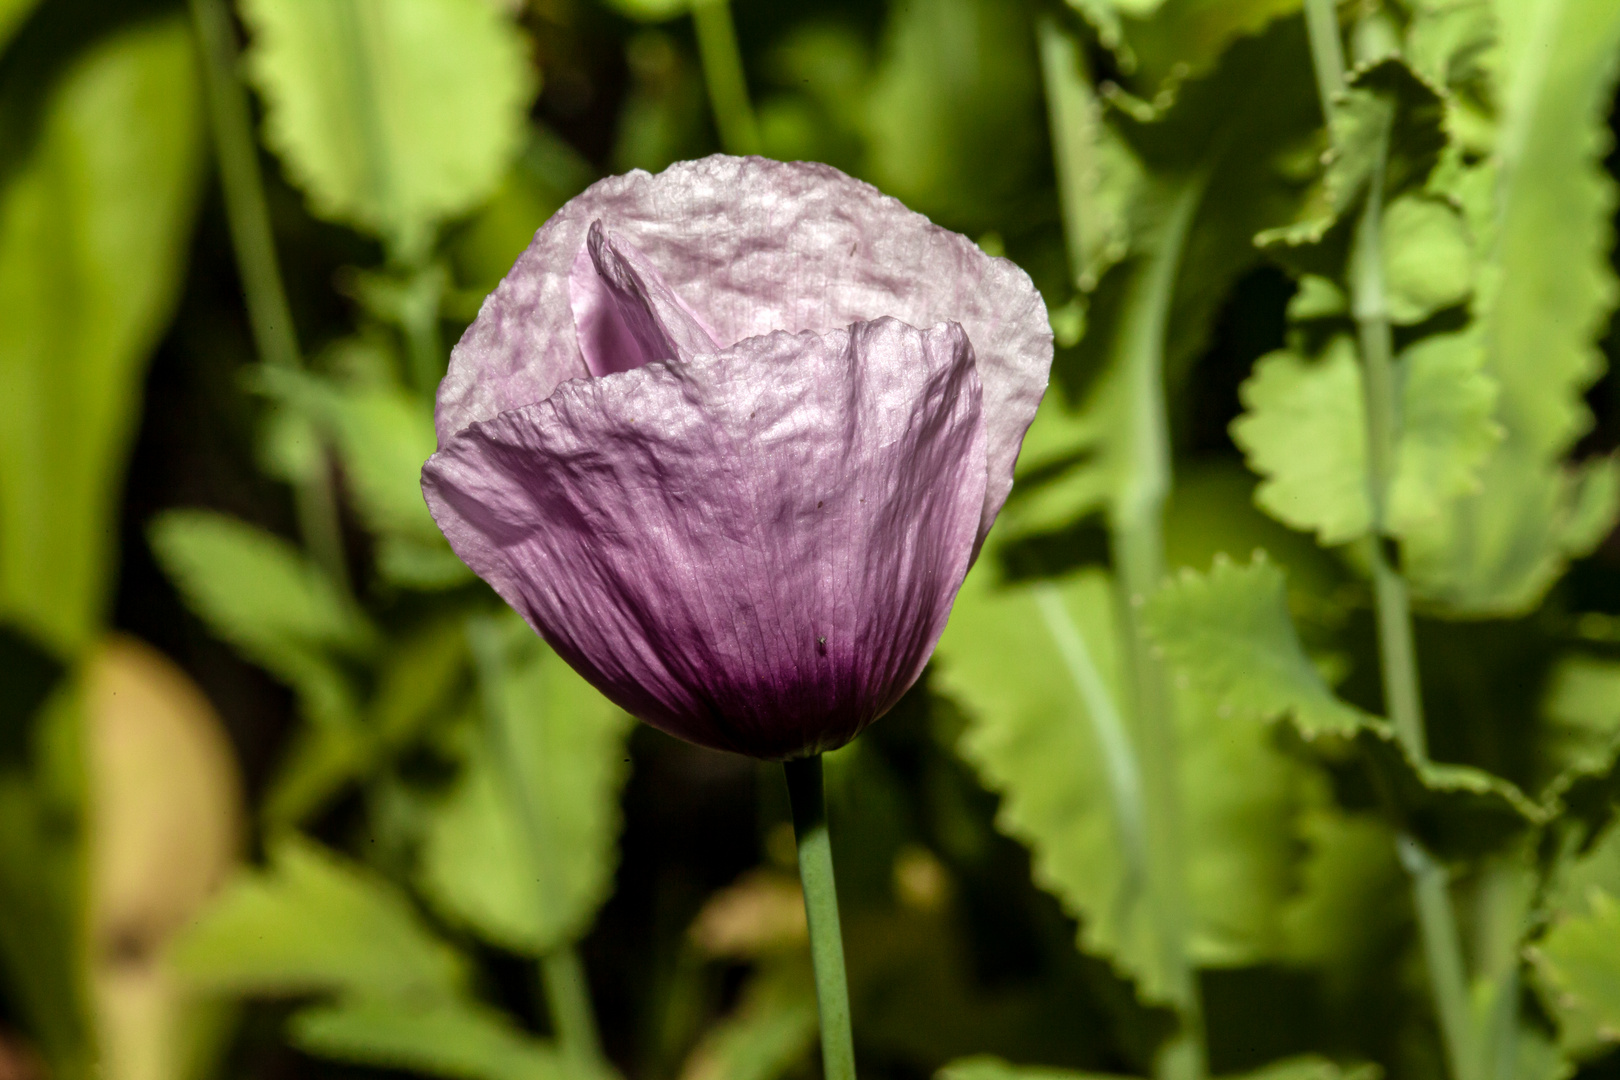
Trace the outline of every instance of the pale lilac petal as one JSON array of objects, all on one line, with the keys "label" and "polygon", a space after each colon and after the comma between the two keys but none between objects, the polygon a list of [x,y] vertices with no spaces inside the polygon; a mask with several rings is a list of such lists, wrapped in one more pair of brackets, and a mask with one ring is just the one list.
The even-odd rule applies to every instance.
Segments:
[{"label": "pale lilac petal", "polygon": [[543,227],[457,347],[438,399],[439,446],[468,425],[544,399],[563,380],[588,374],[576,337],[567,284],[592,223],[599,220],[640,252],[722,345],[775,330],[824,332],[888,315],[918,327],[954,320],[963,326],[977,356],[988,442],[989,479],[980,519],[980,539],[1008,494],[1018,447],[1047,384],[1053,344],[1043,302],[1025,274],[1010,261],[988,257],[968,239],[938,227],[871,187],[824,165],[717,156],[672,166],[656,177],[639,171],[601,181],[569,203]]},{"label": "pale lilac petal", "polygon": [[694,312],[667,285],[649,259],[622,238],[593,221],[585,244],[573,265],[570,282],[570,297],[577,338],[588,369],[597,376],[628,370],[656,360],[689,360],[695,355],[715,353],[721,347]]},{"label": "pale lilac petal", "polygon": [[599,689],[630,712],[684,739],[763,757],[790,757],[840,745],[891,706],[919,675],[937,640],[974,549],[986,482],[986,435],[974,352],[961,327],[950,323],[925,331],[886,318],[823,335],[774,333],[683,364],[656,363],[604,378],[570,382],[539,403],[474,423],[450,439],[424,469],[424,491],[436,519],[458,553]]}]

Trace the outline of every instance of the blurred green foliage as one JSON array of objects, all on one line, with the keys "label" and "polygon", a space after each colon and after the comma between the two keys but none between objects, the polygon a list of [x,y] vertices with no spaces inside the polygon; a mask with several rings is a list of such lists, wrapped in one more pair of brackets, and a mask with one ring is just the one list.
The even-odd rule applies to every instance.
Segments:
[{"label": "blurred green foliage", "polygon": [[[816,1075],[816,1011],[779,773],[672,743],[602,701],[453,557],[417,487],[448,347],[546,217],[597,177],[731,148],[830,162],[1023,265],[1045,295],[1059,347],[1052,389],[1026,441],[1014,496],[967,582],[929,675],[888,717],[827,764],[861,1073],[907,1080],[1080,1080],[1087,1076],[1599,1080],[1620,1066],[1620,554],[1614,548],[1620,408],[1614,377],[1614,97],[1620,69],[1620,6],[1606,0],[1103,0],[735,0],[14,0],[0,3],[0,875],[0,1075],[172,1080],[222,1076],[421,1074],[480,1080],[779,1080]],[[149,944],[104,931],[91,821],[98,709],[84,674],[114,628],[143,634],[178,656],[219,706],[248,774],[254,828],[243,865],[181,932]],[[185,1021],[149,1029],[166,1054],[141,1058],[108,1034],[134,1000]],[[1410,671],[1396,645],[1409,603],[1416,622]]]}]

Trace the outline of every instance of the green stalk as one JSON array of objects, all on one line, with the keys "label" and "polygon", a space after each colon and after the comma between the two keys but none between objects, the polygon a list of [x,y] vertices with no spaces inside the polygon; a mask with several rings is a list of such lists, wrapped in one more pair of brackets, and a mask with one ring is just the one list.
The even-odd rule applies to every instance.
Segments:
[{"label": "green stalk", "polygon": [[[541,877],[536,881],[537,892],[556,888],[544,853],[555,850],[547,821],[518,762],[518,740],[512,726],[520,722],[544,722],[544,717],[517,718],[506,703],[507,666],[501,631],[494,619],[478,615],[467,622],[467,640],[476,670],[486,751],[497,768],[498,782],[515,808],[525,844],[535,855]],[[539,980],[554,1035],[563,1056],[590,1072],[606,1075],[612,1073],[603,1057],[585,971],[572,945],[566,942],[539,958]]]},{"label": "green stalk", "polygon": [[[1178,742],[1173,704],[1164,673],[1140,623],[1141,605],[1159,586],[1164,573],[1163,512],[1171,487],[1171,455],[1164,381],[1164,349],[1171,302],[1182,256],[1209,175],[1206,171],[1184,180],[1151,252],[1132,267],[1111,361],[1123,395],[1122,436],[1116,446],[1126,479],[1112,505],[1109,522],[1124,624],[1122,628],[1136,723],[1134,744],[1117,737],[1117,712],[1089,692],[1088,656],[1054,597],[1042,597],[1042,610],[1087,705],[1107,762],[1123,854],[1133,874],[1140,868],[1147,879],[1159,965],[1181,1022],[1177,1036],[1160,1053],[1154,1069],[1163,1080],[1200,1080],[1207,1072],[1201,996],[1187,950],[1189,923],[1181,824]],[[1053,19],[1042,19],[1037,30],[1069,260],[1078,289],[1090,289],[1087,248],[1102,242],[1105,226],[1093,210],[1095,106],[1077,45]]]},{"label": "green stalk", "polygon": [[[238,61],[231,18],[225,0],[189,0],[201,58],[211,132],[219,166],[226,213],[251,328],[260,362],[295,370],[302,365],[296,331],[280,274],[245,90],[237,75]],[[349,583],[337,503],[328,472],[323,466],[297,485],[295,504],[305,546],[338,586],[347,591]]]},{"label": "green stalk", "polygon": [[1165,1080],[1200,1080],[1207,1072],[1201,996],[1187,950],[1189,932],[1179,780],[1179,754],[1174,708],[1166,677],[1140,618],[1144,603],[1161,584],[1164,572],[1163,511],[1171,489],[1171,456],[1164,379],[1164,348],[1175,279],[1208,176],[1205,172],[1183,181],[1153,251],[1134,269],[1125,297],[1116,362],[1123,364],[1126,438],[1122,447],[1126,479],[1111,511],[1110,530],[1125,623],[1125,651],[1131,676],[1137,726],[1137,752],[1147,812],[1154,916],[1160,963],[1182,1024],[1178,1035],[1160,1054],[1155,1073]]},{"label": "green stalk", "polygon": [[755,115],[750,103],[742,61],[728,0],[693,0],[691,7],[701,60],[709,97],[722,145],[727,153],[737,155],[759,154],[763,148]]},{"label": "green stalk", "polygon": [[824,1080],[855,1080],[856,1074],[847,983],[830,840],[826,819],[822,759],[820,754],[786,762],[784,767],[789,791],[810,940],[820,1022]]},{"label": "green stalk", "polygon": [[[1385,178],[1394,102],[1389,103],[1363,211],[1355,229],[1350,267],[1351,303],[1363,360],[1369,498],[1373,514],[1374,537],[1370,549],[1385,708],[1398,737],[1412,759],[1421,764],[1427,760],[1426,737],[1408,591],[1394,558],[1395,541],[1387,532],[1387,502],[1400,438],[1400,412],[1393,357],[1393,339],[1383,272],[1382,219]],[[1410,877],[1429,980],[1452,1080],[1482,1080],[1470,1002],[1468,977],[1446,870],[1409,837],[1398,839],[1398,853]],[[1326,120],[1331,124],[1335,99],[1343,89],[1343,58],[1333,0],[1306,0],[1313,56]]]},{"label": "green stalk", "polygon": [[564,946],[542,957],[540,964],[541,980],[554,1033],[563,1056],[590,1070],[606,1075],[605,1061],[602,1052],[586,973],[575,948]]}]

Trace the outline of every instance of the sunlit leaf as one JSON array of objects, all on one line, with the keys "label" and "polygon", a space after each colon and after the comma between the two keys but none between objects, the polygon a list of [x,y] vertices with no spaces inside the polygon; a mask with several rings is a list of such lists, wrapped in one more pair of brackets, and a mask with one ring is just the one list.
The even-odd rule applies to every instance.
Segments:
[{"label": "sunlit leaf", "polygon": [[[1591,532],[1606,533],[1615,512],[1612,466],[1605,464],[1592,485],[1561,469],[1559,462],[1592,421],[1582,395],[1603,368],[1597,341],[1617,300],[1616,280],[1609,261],[1616,187],[1602,165],[1611,141],[1607,120],[1617,76],[1614,54],[1620,46],[1620,7],[1600,0],[1502,0],[1495,5],[1502,43],[1496,62],[1495,96],[1499,112],[1493,155],[1473,186],[1490,197],[1473,200],[1491,215],[1472,309],[1482,328],[1487,372],[1502,386],[1497,413],[1505,438],[1482,470],[1480,492],[1444,509],[1444,525],[1412,552],[1411,577],[1422,593],[1462,614],[1507,614],[1532,608]],[[1572,536],[1567,523],[1577,518],[1587,527]]]},{"label": "sunlit leaf", "polygon": [[1263,720],[1286,714],[1295,716],[1303,731],[1348,734],[1363,724],[1366,716],[1337,698],[1305,654],[1288,613],[1284,574],[1261,556],[1245,565],[1218,558],[1207,576],[1186,571],[1148,601],[1147,626],[1172,666],[1199,683],[1227,715]]},{"label": "sunlit leaf", "polygon": [[626,774],[624,744],[630,719],[588,685],[514,616],[497,623],[479,622],[469,631],[478,665],[482,708],[492,714],[468,737],[465,769],[445,806],[432,818],[423,853],[423,885],[440,908],[493,942],[520,952],[541,955],[583,933],[611,886],[619,821],[617,794]]},{"label": "sunlit leaf", "polygon": [[1461,215],[1441,199],[1410,194],[1392,200],[1384,210],[1382,233],[1386,297],[1391,321],[1400,326],[1419,323],[1445,308],[1461,303],[1471,291],[1473,274],[1473,243]]},{"label": "sunlit leaf", "polygon": [[454,996],[463,984],[466,966],[459,955],[432,935],[407,899],[393,885],[309,841],[288,834],[276,842],[268,869],[244,871],[229,885],[209,911],[175,943],[172,960],[187,983],[220,993],[291,996],[319,992],[338,992],[376,999],[418,1001]]},{"label": "sunlit leaf", "polygon": [[1383,720],[1369,716],[1338,700],[1308,661],[1287,613],[1283,577],[1276,568],[1260,558],[1245,566],[1219,560],[1206,576],[1187,571],[1149,599],[1148,626],[1174,668],[1215,701],[1225,717],[1262,723],[1287,716],[1300,736],[1327,761],[1349,761],[1373,771],[1381,808],[1438,854],[1479,854],[1544,821],[1546,814],[1506,780],[1472,767],[1415,760]]},{"label": "sunlit leaf", "polygon": [[1586,899],[1586,912],[1561,917],[1536,946],[1532,954],[1542,987],[1560,1020],[1562,1040],[1571,1051],[1582,1056],[1592,1054],[1600,1045],[1620,1042],[1620,900],[1600,886],[1592,885]]},{"label": "sunlit leaf", "polygon": [[1141,781],[1123,714],[1111,588],[1107,577],[1094,571],[1030,588],[997,592],[983,560],[964,583],[938,651],[938,689],[959,701],[972,720],[958,748],[1002,799],[997,826],[1031,847],[1035,880],[1060,898],[1080,922],[1080,947],[1110,960],[1134,979],[1145,998],[1162,1000],[1167,991],[1153,936],[1149,905]]},{"label": "sunlit leaf", "polygon": [[493,1009],[466,1001],[442,999],[419,1002],[361,1000],[304,1009],[291,1018],[290,1033],[293,1043],[307,1052],[375,1067],[401,1069],[464,1080],[564,1080],[577,1076],[552,1047],[522,1032],[507,1016]]},{"label": "sunlit leaf", "polygon": [[[1247,411],[1231,425],[1234,441],[1244,450],[1250,467],[1264,478],[1256,496],[1260,506],[1294,528],[1315,530],[1323,544],[1343,543],[1365,534],[1370,526],[1362,375],[1351,338],[1337,337],[1314,362],[1284,350],[1262,358],[1239,392]],[[1445,501],[1478,488],[1480,470],[1501,436],[1492,412],[1497,396],[1495,382],[1481,371],[1482,355],[1473,334],[1432,335],[1411,346],[1400,355],[1402,421],[1390,497],[1388,530],[1403,537],[1436,526]]]},{"label": "sunlit leaf", "polygon": [[76,59],[45,96],[32,138],[8,164],[0,194],[0,573],[0,608],[66,652],[86,644],[106,610],[117,536],[117,490],[141,397],[142,371],[177,297],[199,176],[200,113],[191,40],[183,23],[166,19],[112,36]]},{"label": "sunlit leaf", "polygon": [[253,34],[246,69],[266,101],[266,136],[318,214],[380,235],[406,256],[418,256],[437,223],[467,211],[495,189],[522,143],[526,108],[537,85],[520,35],[495,4],[476,0],[246,0],[241,11]]}]

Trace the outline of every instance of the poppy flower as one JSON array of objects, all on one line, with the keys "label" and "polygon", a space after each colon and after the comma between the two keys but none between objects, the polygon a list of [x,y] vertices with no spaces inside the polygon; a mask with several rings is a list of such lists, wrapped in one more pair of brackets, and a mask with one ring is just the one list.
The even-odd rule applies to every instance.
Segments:
[{"label": "poppy flower", "polygon": [[422,472],[426,502],[454,550],[598,690],[639,719],[700,745],[780,760],[839,747],[892,706],[919,676],[945,625],[954,596],[1008,493],[1019,446],[1047,385],[1053,342],[1043,302],[1023,271],[827,165],[718,156],[602,180],[568,203],[541,228],[455,348],[436,403],[438,448]]}]

